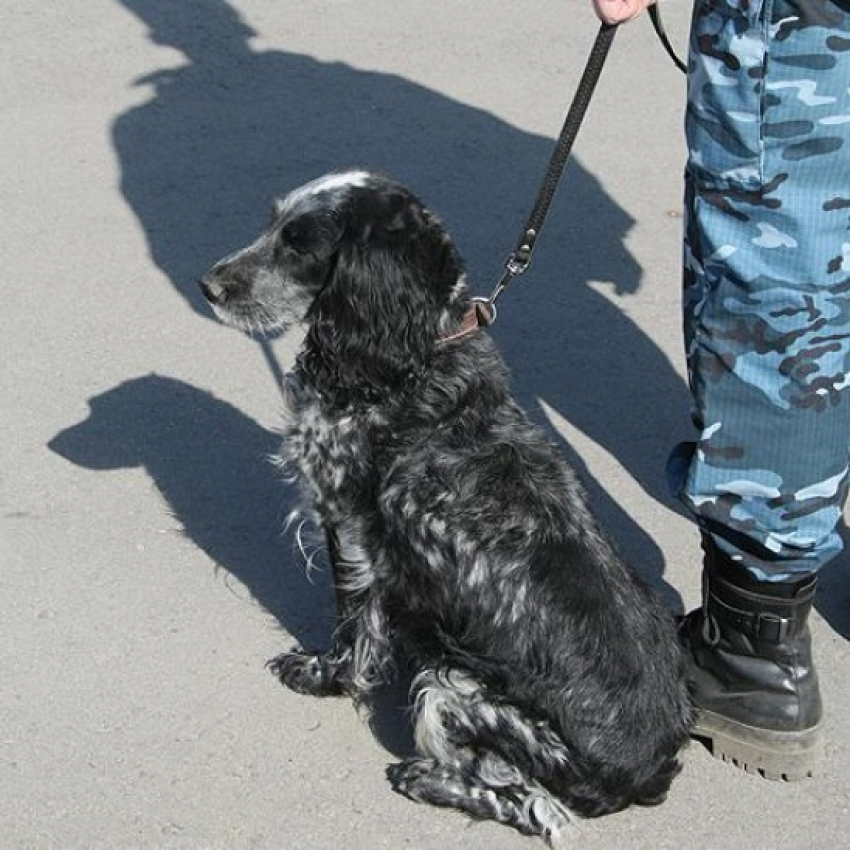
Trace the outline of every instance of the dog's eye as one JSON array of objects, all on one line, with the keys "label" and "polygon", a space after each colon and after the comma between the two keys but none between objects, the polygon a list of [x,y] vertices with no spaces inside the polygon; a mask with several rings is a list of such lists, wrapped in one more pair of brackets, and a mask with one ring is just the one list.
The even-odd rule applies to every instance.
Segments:
[{"label": "dog's eye", "polygon": [[328,259],[337,241],[340,228],[329,215],[311,213],[283,221],[279,230],[275,249],[278,258],[282,260],[299,261],[306,263],[322,263]]},{"label": "dog's eye", "polygon": [[289,249],[298,253],[306,253],[308,249],[308,235],[303,226],[297,220],[286,224],[282,229],[280,235],[280,246],[284,249]]}]

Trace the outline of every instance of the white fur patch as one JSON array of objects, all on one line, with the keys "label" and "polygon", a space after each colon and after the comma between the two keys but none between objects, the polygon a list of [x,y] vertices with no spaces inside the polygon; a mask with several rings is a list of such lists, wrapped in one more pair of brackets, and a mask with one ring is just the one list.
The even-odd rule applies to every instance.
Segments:
[{"label": "white fur patch", "polygon": [[434,670],[425,670],[415,678],[411,688],[416,694],[414,705],[415,724],[414,731],[415,742],[420,753],[430,756],[445,764],[457,763],[457,748],[448,739],[444,718],[450,715],[463,716],[463,707],[481,687],[474,679],[455,670],[449,671],[441,677]]},{"label": "white fur patch", "polygon": [[524,802],[523,813],[529,821],[539,826],[544,838],[550,846],[557,846],[564,840],[564,831],[572,822],[571,812],[562,803],[540,786],[532,787],[531,792]]},{"label": "white fur patch", "polygon": [[310,182],[293,191],[283,199],[276,203],[276,210],[280,214],[290,211],[307,198],[339,189],[361,187],[365,185],[370,177],[369,172],[354,170],[348,172],[326,175]]}]

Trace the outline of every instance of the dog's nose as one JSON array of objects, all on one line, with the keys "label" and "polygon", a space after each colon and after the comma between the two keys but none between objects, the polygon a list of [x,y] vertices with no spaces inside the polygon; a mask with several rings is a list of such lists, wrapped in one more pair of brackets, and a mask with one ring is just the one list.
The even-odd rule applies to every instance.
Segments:
[{"label": "dog's nose", "polygon": [[199,281],[199,285],[206,299],[213,304],[221,303],[225,298],[225,290],[224,286],[212,279],[205,278]]}]

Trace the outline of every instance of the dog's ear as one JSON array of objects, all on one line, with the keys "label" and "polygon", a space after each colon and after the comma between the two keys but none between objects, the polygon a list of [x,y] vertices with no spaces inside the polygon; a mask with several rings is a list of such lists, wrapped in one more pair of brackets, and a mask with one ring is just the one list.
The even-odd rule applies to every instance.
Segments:
[{"label": "dog's ear", "polygon": [[441,224],[418,203],[403,195],[384,197],[382,209],[354,216],[339,247],[335,269],[314,304],[308,343],[322,351],[324,363],[335,361],[339,371],[334,382],[354,392],[381,393],[397,391],[419,374],[433,351],[440,332],[440,320],[462,269],[456,252]]}]

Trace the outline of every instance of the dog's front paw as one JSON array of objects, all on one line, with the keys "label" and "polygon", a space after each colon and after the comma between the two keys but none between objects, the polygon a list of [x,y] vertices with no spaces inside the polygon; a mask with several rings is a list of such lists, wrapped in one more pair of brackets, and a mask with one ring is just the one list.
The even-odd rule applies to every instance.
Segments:
[{"label": "dog's front paw", "polygon": [[309,653],[299,649],[280,655],[268,662],[267,666],[283,685],[299,693],[315,696],[328,696],[341,694],[343,690],[338,681],[337,672],[338,662],[326,655]]},{"label": "dog's front paw", "polygon": [[423,801],[422,786],[431,784],[439,778],[440,766],[435,759],[414,757],[388,767],[386,773],[392,787],[397,792],[417,801]]}]

